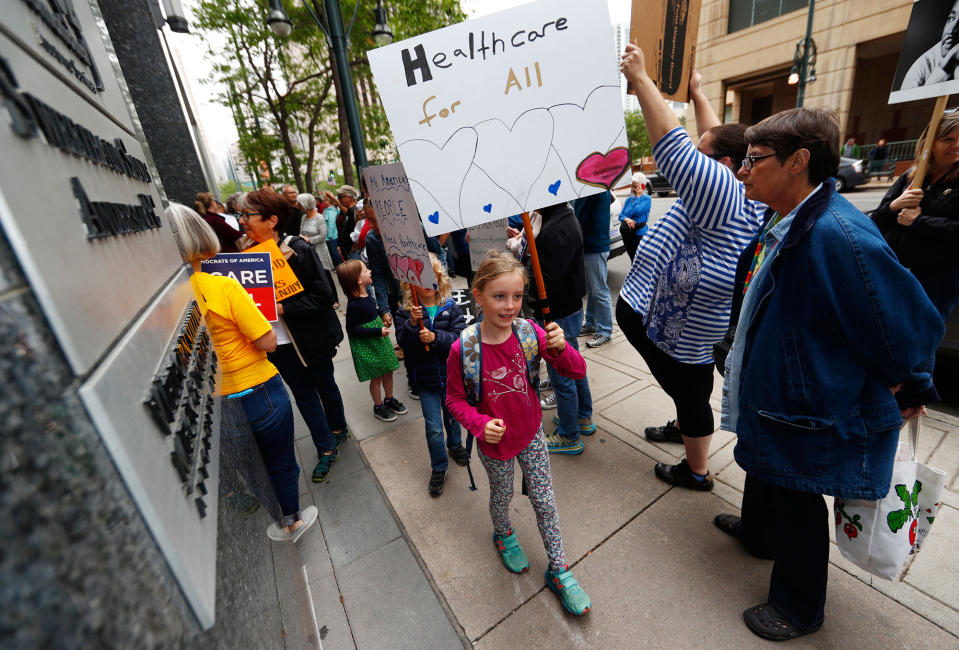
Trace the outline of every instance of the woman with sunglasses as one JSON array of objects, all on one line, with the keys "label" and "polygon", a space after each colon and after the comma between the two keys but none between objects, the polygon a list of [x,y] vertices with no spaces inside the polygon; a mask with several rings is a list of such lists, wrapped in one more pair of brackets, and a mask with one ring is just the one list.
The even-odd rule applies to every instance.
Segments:
[{"label": "woman with sunglasses", "polygon": [[745,156],[744,126],[736,124],[721,125],[700,86],[698,75],[689,82],[700,138],[695,147],[646,71],[643,51],[629,43],[623,57],[622,70],[637,94],[658,166],[680,197],[642,238],[620,293],[616,309],[617,322],[630,342],[642,356],[656,380],[676,405],[676,418],[662,426],[646,428],[645,435],[650,441],[684,443],[686,456],[679,464],[656,463],[655,475],[665,482],[693,490],[708,491],[714,486],[706,464],[715,423],[709,400],[713,389],[713,347],[727,332],[737,257],[761,226],[765,205],[747,199],[735,173]]},{"label": "woman with sunglasses", "polygon": [[875,501],[883,498],[889,489],[900,424],[939,397],[932,384],[930,356],[944,333],[941,319],[914,277],[902,267],[867,217],[835,191],[833,178],[839,165],[839,135],[837,115],[821,109],[785,110],[747,129],[745,136],[750,148],[740,172],[747,198],[768,204],[764,230],[745,248],[737,266],[734,312],[738,317],[734,340],[725,364],[722,429],[738,434],[733,456],[746,473],[741,517],[719,514],[714,522],[754,554],[774,559],[767,601],[746,610],[742,617],[752,633],[779,642],[817,631],[823,623],[828,569],[831,518],[822,495]]},{"label": "woman with sunglasses", "polygon": [[[897,180],[884,196],[878,208],[870,215],[899,259],[916,277],[945,321],[959,301],[959,202],[959,113],[952,109],[945,113],[936,132],[930,154],[930,164],[921,188],[910,189],[916,169],[910,169]],[[915,158],[919,160],[927,131],[917,141]]]}]

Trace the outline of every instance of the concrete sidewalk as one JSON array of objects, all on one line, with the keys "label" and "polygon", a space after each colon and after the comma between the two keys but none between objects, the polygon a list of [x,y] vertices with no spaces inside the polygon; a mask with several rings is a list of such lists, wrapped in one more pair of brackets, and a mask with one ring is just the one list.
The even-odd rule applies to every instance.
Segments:
[{"label": "concrete sidewalk", "polygon": [[[734,434],[718,431],[713,439],[710,468],[717,481],[715,491],[703,494],[671,487],[655,478],[651,469],[656,461],[676,462],[683,452],[681,444],[649,444],[641,433],[645,426],[663,423],[674,415],[670,401],[649,374],[641,358],[617,330],[611,343],[585,352],[599,431],[586,439],[582,456],[552,456],[553,475],[565,545],[575,574],[592,599],[594,609],[582,619],[567,615],[543,582],[546,561],[532,511],[517,482],[512,508],[513,524],[531,559],[530,571],[518,577],[505,571],[491,542],[485,471],[473,458],[478,491],[469,491],[466,469],[451,463],[446,491],[439,499],[430,498],[426,487],[430,470],[419,403],[407,397],[403,368],[396,373],[396,394],[411,410],[392,424],[373,419],[367,386],[357,383],[346,345],[337,357],[336,372],[354,434],[325,484],[308,482],[317,455],[301,421],[297,426],[303,500],[315,502],[320,511],[319,534],[311,532],[297,545],[298,557],[283,559],[284,545],[273,544],[278,584],[302,561],[323,648],[448,648],[471,644],[481,647],[754,647],[765,643],[750,633],[740,619],[743,609],[765,600],[771,563],[752,558],[711,523],[715,513],[739,511],[744,474],[733,460]],[[959,419],[936,411],[927,418],[920,440],[920,458],[949,473],[943,508],[924,548],[903,583],[870,577],[844,560],[833,545],[825,625],[819,633],[793,642],[790,647],[888,647],[959,648],[959,568],[954,561],[959,529]],[[288,611],[283,614],[286,648],[311,645],[309,613]],[[713,400],[718,422],[720,382],[717,374]],[[548,427],[555,411],[543,414]]]}]

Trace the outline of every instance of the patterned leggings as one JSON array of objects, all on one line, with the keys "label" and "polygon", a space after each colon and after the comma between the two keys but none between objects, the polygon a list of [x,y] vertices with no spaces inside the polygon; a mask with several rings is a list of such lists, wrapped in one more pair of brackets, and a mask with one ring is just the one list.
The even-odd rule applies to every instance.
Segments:
[{"label": "patterned leggings", "polygon": [[[556,571],[562,569],[567,563],[565,551],[563,547],[551,478],[550,463],[543,430],[541,427],[531,442],[516,458],[525,474],[530,501],[536,515],[538,527],[550,562],[550,569]],[[513,495],[514,475],[514,464],[512,459],[504,460],[490,458],[478,450],[478,455],[487,472],[490,486],[490,497],[489,508],[495,534],[506,535],[511,529],[509,517],[509,505]]]}]

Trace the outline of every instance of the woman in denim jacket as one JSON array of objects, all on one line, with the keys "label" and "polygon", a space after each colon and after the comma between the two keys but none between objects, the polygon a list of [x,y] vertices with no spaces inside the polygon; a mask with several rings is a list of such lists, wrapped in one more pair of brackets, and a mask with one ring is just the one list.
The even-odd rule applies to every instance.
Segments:
[{"label": "woman in denim jacket", "polygon": [[829,515],[822,495],[877,500],[888,492],[900,425],[938,397],[931,379],[929,360],[944,331],[940,316],[914,277],[902,266],[869,219],[835,191],[832,177],[838,166],[838,123],[834,114],[816,109],[788,109],[746,130],[749,152],[740,170],[747,198],[768,204],[764,230],[749,244],[740,261],[736,287],[743,299],[734,341],[726,361],[723,394],[723,429],[738,433],[735,460],[747,472],[742,519],[728,515],[717,516],[717,526],[740,539],[753,554],[775,558],[767,602],[744,611],[744,620],[754,633],[770,640],[784,640],[817,631],[823,622],[829,551]]}]

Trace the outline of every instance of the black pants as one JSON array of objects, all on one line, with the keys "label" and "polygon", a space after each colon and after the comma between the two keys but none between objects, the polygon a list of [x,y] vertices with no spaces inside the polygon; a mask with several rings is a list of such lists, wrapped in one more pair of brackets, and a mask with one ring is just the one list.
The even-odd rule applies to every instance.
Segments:
[{"label": "black pants", "polygon": [[620,298],[616,307],[616,320],[627,339],[647,363],[653,376],[675,404],[679,425],[683,435],[694,438],[711,435],[714,430],[714,416],[709,401],[713,386],[713,364],[690,364],[677,361],[661,350],[648,337],[641,316]]},{"label": "black pants", "polygon": [[626,251],[631,261],[633,260],[640,241],[642,239],[642,235],[638,235],[637,232],[642,226],[638,224],[636,228],[631,228],[625,223],[621,223],[619,229]]},{"label": "black pants", "polygon": [[765,554],[774,554],[776,558],[771,575],[768,601],[791,623],[802,630],[813,629],[823,622],[827,584],[829,548],[829,514],[822,495],[794,490],[766,483],[747,474],[743,497],[741,539],[747,547]]}]

